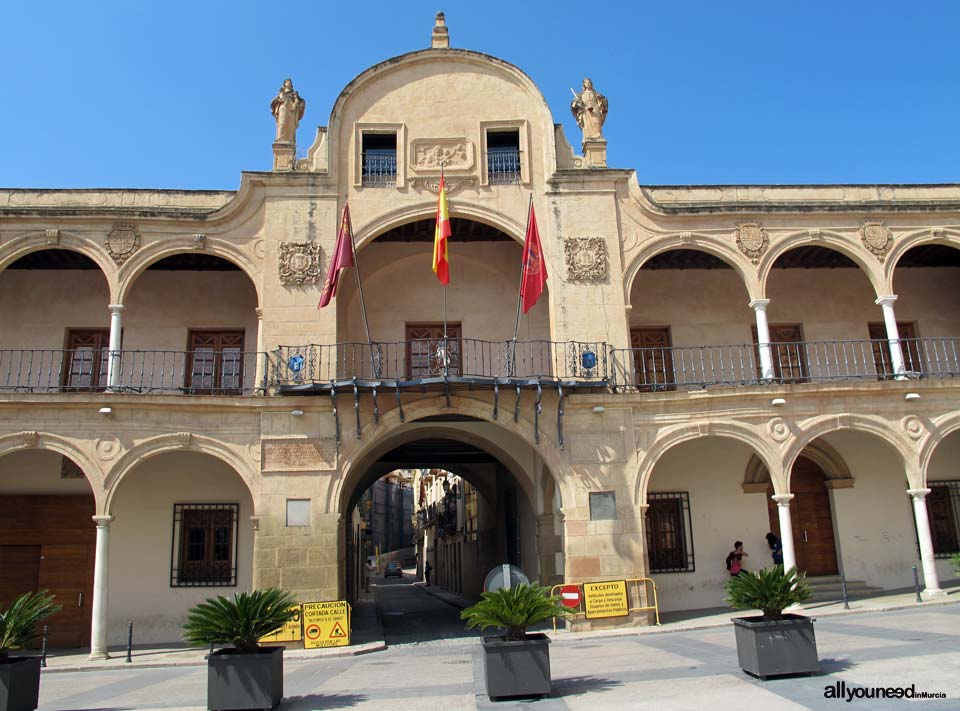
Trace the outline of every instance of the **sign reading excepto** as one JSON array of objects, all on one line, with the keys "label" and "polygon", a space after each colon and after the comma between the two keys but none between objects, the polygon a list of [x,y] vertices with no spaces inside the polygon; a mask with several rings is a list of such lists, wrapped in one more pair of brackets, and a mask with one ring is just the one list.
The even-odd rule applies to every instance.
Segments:
[{"label": "sign reading excepto", "polygon": [[625,616],[629,614],[626,580],[614,581],[587,583],[583,584],[585,615],[586,619]]},{"label": "sign reading excepto", "polygon": [[349,604],[345,601],[303,603],[303,643],[305,649],[342,646],[347,646],[350,642]]},{"label": "sign reading excepto", "polygon": [[261,637],[259,643],[285,642],[294,642],[302,640],[302,620],[301,605],[298,604],[290,608],[296,612],[295,618],[271,634]]}]

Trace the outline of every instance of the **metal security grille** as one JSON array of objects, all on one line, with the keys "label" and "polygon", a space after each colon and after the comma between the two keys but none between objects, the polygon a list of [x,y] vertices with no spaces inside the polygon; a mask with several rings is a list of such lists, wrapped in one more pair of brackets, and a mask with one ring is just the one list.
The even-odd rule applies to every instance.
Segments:
[{"label": "metal security grille", "polygon": [[935,557],[949,557],[960,552],[960,480],[948,480],[944,481],[927,481],[931,493],[926,496],[927,509]]},{"label": "metal security grille", "polygon": [[170,587],[237,586],[237,552],[239,504],[174,504]]},{"label": "metal security grille", "polygon": [[647,500],[649,505],[646,515],[646,534],[651,573],[686,572],[694,572],[695,566],[689,498],[688,492],[673,492],[669,493],[648,493]]},{"label": "metal security grille", "polygon": [[519,150],[508,148],[489,148],[487,157],[489,184],[517,184],[521,182],[521,166]]}]

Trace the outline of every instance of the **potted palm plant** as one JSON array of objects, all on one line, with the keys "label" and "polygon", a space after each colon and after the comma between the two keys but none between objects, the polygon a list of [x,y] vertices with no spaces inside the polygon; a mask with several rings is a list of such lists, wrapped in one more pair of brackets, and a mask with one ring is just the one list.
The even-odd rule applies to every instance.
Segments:
[{"label": "potted palm plant", "polygon": [[550,596],[548,588],[535,584],[522,583],[516,586],[482,593],[480,601],[461,612],[461,618],[467,621],[467,629],[478,628],[482,631],[494,627],[502,629],[505,634],[484,637],[482,642],[487,694],[492,699],[501,697],[545,695],[551,692],[551,679],[549,659],[549,639],[546,634],[526,632],[529,627],[556,617],[562,617],[569,612],[556,597]]},{"label": "potted palm plant", "polygon": [[37,637],[39,622],[60,610],[61,606],[53,602],[54,598],[44,590],[36,593],[26,593],[17,597],[6,611],[0,614],[0,711],[33,711],[38,705],[41,657],[37,656],[10,656],[9,651],[21,649]]},{"label": "potted palm plant", "polygon": [[784,614],[783,609],[806,602],[813,594],[803,575],[794,568],[784,571],[782,564],[771,567],[731,577],[727,584],[728,602],[734,609],[754,609],[762,611],[762,615],[734,619],[739,664],[743,670],[764,680],[769,676],[802,673],[818,673],[820,669],[812,618],[794,614]]},{"label": "potted palm plant", "polygon": [[223,709],[273,709],[283,698],[283,680],[282,647],[260,647],[258,640],[276,630],[294,618],[296,602],[292,594],[273,588],[239,593],[232,598],[220,596],[206,600],[191,609],[184,627],[184,639],[191,644],[200,645],[229,644],[208,657],[208,684],[207,693],[208,707],[211,711]]}]

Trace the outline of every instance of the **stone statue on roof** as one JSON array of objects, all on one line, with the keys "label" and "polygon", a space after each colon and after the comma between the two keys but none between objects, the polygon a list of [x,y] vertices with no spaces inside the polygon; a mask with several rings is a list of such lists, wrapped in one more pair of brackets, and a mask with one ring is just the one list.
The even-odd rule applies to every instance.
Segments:
[{"label": "stone statue on roof", "polygon": [[304,114],[305,108],[305,102],[294,88],[291,79],[287,78],[283,83],[276,96],[272,101],[270,106],[272,114],[275,118],[277,127],[275,142],[295,144],[297,127]]},{"label": "stone statue on roof", "polygon": [[582,89],[579,93],[574,91],[574,99],[571,104],[571,110],[578,124],[583,131],[583,140],[602,139],[602,128],[608,112],[608,102],[605,96],[594,90],[592,82],[589,78],[585,78],[582,83]]}]

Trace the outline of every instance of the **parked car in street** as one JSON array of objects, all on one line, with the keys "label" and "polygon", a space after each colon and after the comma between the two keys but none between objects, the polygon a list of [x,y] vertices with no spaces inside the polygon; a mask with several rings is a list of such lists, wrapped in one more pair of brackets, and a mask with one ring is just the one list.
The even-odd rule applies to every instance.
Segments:
[{"label": "parked car in street", "polygon": [[399,563],[395,562],[391,562],[387,564],[384,574],[384,578],[394,576],[399,578],[403,578],[403,573]]}]

